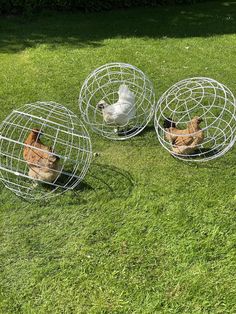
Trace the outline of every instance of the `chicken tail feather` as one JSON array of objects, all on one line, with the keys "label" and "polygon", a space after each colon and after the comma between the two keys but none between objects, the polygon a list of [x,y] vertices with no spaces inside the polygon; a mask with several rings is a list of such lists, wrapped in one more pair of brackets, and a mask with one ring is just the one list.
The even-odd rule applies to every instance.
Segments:
[{"label": "chicken tail feather", "polygon": [[134,96],[133,92],[131,92],[127,85],[123,84],[121,84],[119,88],[119,93],[118,91],[119,97],[129,97],[134,98]]}]

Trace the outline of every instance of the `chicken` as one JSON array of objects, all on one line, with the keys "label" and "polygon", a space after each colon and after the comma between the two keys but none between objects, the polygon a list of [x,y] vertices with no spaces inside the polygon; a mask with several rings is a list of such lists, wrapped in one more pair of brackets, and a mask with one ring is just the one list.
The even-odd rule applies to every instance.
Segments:
[{"label": "chicken", "polygon": [[174,153],[184,155],[192,154],[203,141],[204,139],[204,133],[199,126],[202,121],[203,120],[199,117],[195,116],[187,125],[187,129],[183,130],[178,129],[176,126],[175,122],[171,121],[171,119],[166,119],[164,122],[164,126],[166,133],[165,137],[172,145],[172,149]]},{"label": "chicken", "polygon": [[28,175],[32,178],[48,182],[53,182],[59,175],[61,168],[59,164],[60,158],[54,154],[52,154],[53,150],[49,147],[42,144],[40,140],[40,136],[42,135],[42,131],[38,129],[32,129],[26,140],[23,144],[34,146],[34,148],[28,146],[24,146],[23,156],[29,166],[29,170]]},{"label": "chicken", "polygon": [[134,118],[136,113],[135,106],[135,97],[134,93],[130,91],[127,85],[123,84],[121,85],[120,85],[118,93],[119,97],[118,101],[115,103],[110,105],[108,104],[103,100],[102,100],[97,104],[97,108],[99,108],[102,112],[104,121],[108,124],[114,125],[118,127],[120,126],[124,126],[128,124],[130,120]]}]

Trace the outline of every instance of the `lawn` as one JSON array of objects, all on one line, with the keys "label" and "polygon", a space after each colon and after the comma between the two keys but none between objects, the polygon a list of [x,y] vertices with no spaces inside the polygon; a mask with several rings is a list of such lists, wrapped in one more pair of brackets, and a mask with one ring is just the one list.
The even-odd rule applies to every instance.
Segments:
[{"label": "lawn", "polygon": [[[90,170],[79,190],[67,193],[48,202],[28,203],[18,198],[2,185],[0,192],[0,235],[0,312],[4,314],[11,313],[107,313],[142,314],[165,313],[196,314],[209,313],[236,314],[236,166],[236,147],[218,160],[201,164],[186,163],[173,158],[158,143],[152,122],[149,127],[138,136],[127,141],[117,142],[106,140],[90,132],[94,151],[100,154],[93,158]],[[40,100],[51,100],[64,104],[80,116],[77,100],[83,81],[92,70],[104,63],[118,61],[130,63],[142,69],[154,83],[157,98],[171,85],[184,78],[195,76],[211,77],[225,84],[236,94],[236,2],[218,1],[189,6],[142,8],[84,15],[79,13],[57,13],[49,12],[29,17],[0,17],[0,119],[4,118],[13,109],[23,104]]]}]

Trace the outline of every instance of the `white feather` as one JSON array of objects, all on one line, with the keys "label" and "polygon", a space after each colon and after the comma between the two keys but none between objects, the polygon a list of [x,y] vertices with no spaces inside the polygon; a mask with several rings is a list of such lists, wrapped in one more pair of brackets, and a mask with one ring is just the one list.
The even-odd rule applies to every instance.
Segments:
[{"label": "white feather", "polygon": [[134,93],[130,91],[127,85],[123,84],[119,86],[119,90],[118,92],[119,98],[117,102],[111,105],[105,104],[107,103],[103,102],[104,106],[102,110],[104,121],[108,124],[123,126],[128,124],[129,121],[134,118],[136,113],[135,106],[135,97]]}]

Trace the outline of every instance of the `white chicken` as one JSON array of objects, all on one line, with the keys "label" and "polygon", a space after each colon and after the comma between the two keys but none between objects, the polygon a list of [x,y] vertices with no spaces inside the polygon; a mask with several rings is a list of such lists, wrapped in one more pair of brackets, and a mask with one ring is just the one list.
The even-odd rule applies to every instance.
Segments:
[{"label": "white chicken", "polygon": [[104,121],[108,124],[113,125],[118,127],[120,126],[124,126],[128,124],[130,120],[134,118],[136,113],[135,106],[135,97],[134,93],[130,91],[127,85],[123,84],[121,85],[120,85],[118,93],[119,97],[118,101],[115,103],[110,105],[108,104],[103,100],[102,100],[97,104],[97,108],[99,108],[102,112]]}]

